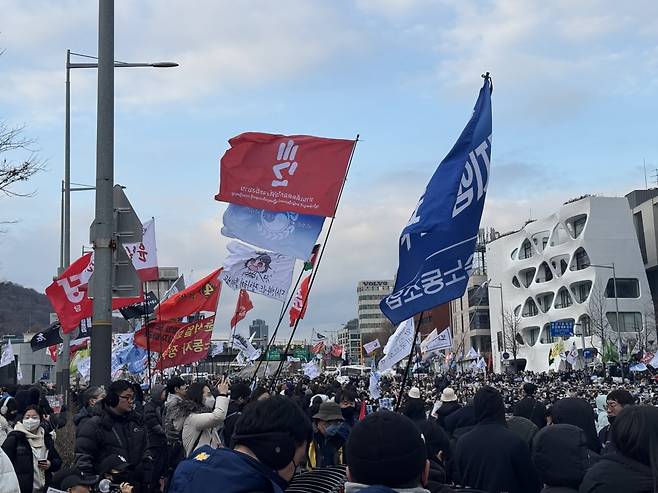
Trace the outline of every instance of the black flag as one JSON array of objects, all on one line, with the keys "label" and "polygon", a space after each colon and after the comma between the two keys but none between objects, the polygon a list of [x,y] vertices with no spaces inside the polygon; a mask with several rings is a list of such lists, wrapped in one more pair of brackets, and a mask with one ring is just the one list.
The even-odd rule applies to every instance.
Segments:
[{"label": "black flag", "polygon": [[149,314],[153,313],[155,307],[159,301],[156,295],[151,291],[146,296],[146,301],[134,304],[120,309],[122,316],[127,320],[142,317]]},{"label": "black flag", "polygon": [[30,342],[33,351],[37,351],[63,342],[59,334],[60,326],[60,322],[55,322],[49,326],[49,327],[33,336]]}]

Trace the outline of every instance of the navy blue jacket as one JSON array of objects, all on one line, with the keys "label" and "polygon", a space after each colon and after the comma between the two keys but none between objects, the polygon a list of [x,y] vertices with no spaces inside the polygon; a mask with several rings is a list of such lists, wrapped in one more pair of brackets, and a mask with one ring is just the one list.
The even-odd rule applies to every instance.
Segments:
[{"label": "navy blue jacket", "polygon": [[171,493],[234,493],[283,493],[286,486],[285,481],[273,470],[245,454],[226,448],[214,449],[206,445],[196,450],[192,457],[181,462],[175,471],[169,491]]}]

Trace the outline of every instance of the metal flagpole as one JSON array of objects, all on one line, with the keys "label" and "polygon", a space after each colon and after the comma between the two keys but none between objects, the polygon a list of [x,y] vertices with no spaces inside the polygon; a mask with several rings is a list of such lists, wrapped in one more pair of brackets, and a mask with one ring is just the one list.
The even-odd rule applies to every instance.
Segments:
[{"label": "metal flagpole", "polygon": [[407,362],[398,398],[395,409],[396,413],[399,409],[402,401],[402,396],[404,392],[405,387],[408,376],[409,368],[415,352],[415,347],[416,341],[418,337],[420,329],[424,316],[424,311],[420,313],[419,321],[415,329],[414,336],[409,356]]},{"label": "metal flagpole", "polygon": [[144,310],[143,321],[145,325],[146,336],[147,344],[147,355],[149,390],[150,391],[152,387],[152,381],[151,358],[150,331],[148,319],[148,305],[146,291],[146,284],[144,281],[143,286],[143,293],[145,293],[144,300]]},{"label": "metal flagpole", "polygon": [[[301,314],[304,311],[320,265],[335,219],[347,178],[351,165],[357,144],[359,141],[359,134],[357,134],[354,143],[348,162],[344,179],[341,186],[337,200],[333,216],[331,219],[317,262],[312,273],[306,298],[303,300],[303,304],[301,310]],[[270,387],[270,389],[273,389],[279,376],[284,363],[287,357],[288,351],[293,338],[301,318],[300,316],[296,321],[290,336],[289,340]]]}]

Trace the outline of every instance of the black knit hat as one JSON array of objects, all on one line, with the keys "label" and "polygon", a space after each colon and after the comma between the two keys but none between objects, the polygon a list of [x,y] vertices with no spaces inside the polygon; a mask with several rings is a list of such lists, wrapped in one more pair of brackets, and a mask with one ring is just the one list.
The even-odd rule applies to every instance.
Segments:
[{"label": "black knit hat", "polygon": [[402,415],[388,411],[380,411],[369,415],[355,426],[350,434],[346,447],[347,464],[352,478],[355,482],[370,485],[384,485],[392,488],[409,486],[412,481],[421,476],[427,457],[426,447],[419,430],[410,419]]}]

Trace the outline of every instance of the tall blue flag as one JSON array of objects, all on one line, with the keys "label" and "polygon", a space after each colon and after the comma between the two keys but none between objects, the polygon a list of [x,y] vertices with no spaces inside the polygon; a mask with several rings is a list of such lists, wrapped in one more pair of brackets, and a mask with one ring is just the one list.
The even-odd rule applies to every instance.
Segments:
[{"label": "tall blue flag", "polygon": [[224,214],[221,234],[228,237],[239,239],[255,246],[305,261],[309,259],[313,248],[322,229],[325,217],[320,216],[299,214],[292,212],[276,212],[233,204],[229,204]]},{"label": "tall blue flag", "polygon": [[465,292],[472,267],[474,252],[489,179],[492,125],[491,104],[491,80],[485,75],[485,82],[479,93],[471,118],[452,149],[440,164],[428,184],[400,237],[399,250],[399,265],[393,293],[381,301],[380,308],[389,320],[395,325],[421,312],[435,307],[462,296]]}]

